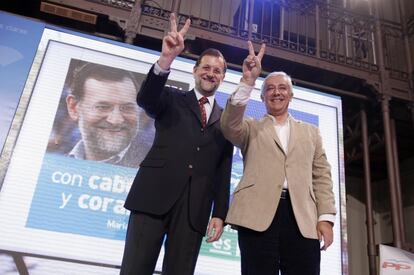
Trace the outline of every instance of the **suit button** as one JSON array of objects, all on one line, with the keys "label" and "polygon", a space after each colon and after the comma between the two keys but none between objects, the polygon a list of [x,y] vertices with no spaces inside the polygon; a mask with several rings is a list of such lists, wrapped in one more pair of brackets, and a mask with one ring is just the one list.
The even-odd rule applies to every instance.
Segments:
[{"label": "suit button", "polygon": [[194,167],[190,164],[189,166],[188,164],[188,168],[191,169]]},{"label": "suit button", "polygon": [[204,132],[204,128],[201,128],[200,131],[203,132]]},{"label": "suit button", "polygon": [[200,151],[200,147],[197,147],[196,150],[199,151]]}]

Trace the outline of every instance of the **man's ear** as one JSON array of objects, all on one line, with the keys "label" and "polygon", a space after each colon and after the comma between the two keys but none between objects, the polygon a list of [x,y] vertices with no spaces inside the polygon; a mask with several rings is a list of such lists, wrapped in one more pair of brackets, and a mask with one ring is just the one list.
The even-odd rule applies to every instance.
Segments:
[{"label": "man's ear", "polygon": [[222,80],[221,78],[221,83],[224,82],[225,76],[226,73],[224,71],[223,76]]},{"label": "man's ear", "polygon": [[264,101],[264,97],[262,92],[260,95],[260,97],[262,101],[263,103]]},{"label": "man's ear", "polygon": [[77,108],[79,103],[77,99],[72,95],[68,95],[66,98],[67,107],[68,113],[72,120],[77,121],[79,117]]}]

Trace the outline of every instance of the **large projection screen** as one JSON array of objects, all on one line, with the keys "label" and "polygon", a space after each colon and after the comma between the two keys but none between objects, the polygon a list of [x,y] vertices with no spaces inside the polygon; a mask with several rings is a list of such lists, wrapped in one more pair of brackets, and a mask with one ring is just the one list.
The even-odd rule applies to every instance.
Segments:
[{"label": "large projection screen", "polygon": [[[98,64],[110,67],[114,70],[125,70],[135,74],[139,84],[160,53],[73,33],[46,28],[38,48],[36,59],[31,71],[31,78],[36,81],[27,81],[25,90],[30,89],[30,99],[5,175],[0,194],[0,221],[4,221],[0,229],[0,250],[21,252],[30,255],[116,267],[120,266],[129,214],[122,206],[141,160],[150,147],[154,133],[152,120],[139,109],[135,120],[136,132],[129,141],[128,150],[134,147],[135,161],[114,164],[76,158],[71,155],[81,136],[81,126],[68,115],[66,98],[69,93],[74,73],[85,64]],[[331,165],[338,213],[334,229],[334,243],[326,252],[322,252],[321,275],[343,274],[343,262],[347,259],[343,153],[341,100],[337,97],[294,86],[294,98],[290,106],[290,112],[295,118],[317,125],[320,129],[328,159]],[[227,226],[222,238],[213,244],[203,242],[195,274],[240,274],[239,252],[236,231]],[[195,61],[179,58],[173,64],[168,84],[187,90],[193,87],[192,69]],[[215,97],[223,107],[228,97],[234,90],[240,79],[241,73],[229,70]],[[259,90],[263,80],[259,78],[246,112],[250,117],[262,117],[265,112]],[[231,190],[235,189],[242,174],[242,161],[239,150],[235,148],[231,184]],[[161,270],[163,253],[162,251],[156,269]]]}]

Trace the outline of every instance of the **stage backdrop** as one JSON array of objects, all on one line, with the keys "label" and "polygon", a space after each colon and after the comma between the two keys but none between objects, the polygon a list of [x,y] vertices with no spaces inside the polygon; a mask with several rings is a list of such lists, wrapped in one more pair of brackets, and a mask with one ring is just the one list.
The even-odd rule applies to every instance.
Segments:
[{"label": "stage backdrop", "polygon": [[[37,51],[36,61],[30,73],[33,81],[28,81],[26,89],[30,90],[31,98],[7,169],[0,196],[0,249],[68,260],[118,266],[121,261],[129,213],[123,208],[123,204],[139,165],[132,160],[121,162],[101,162],[83,159],[75,154],[87,135],[86,120],[77,119],[70,115],[68,97],[72,94],[77,71],[89,64],[105,65],[114,71],[124,70],[136,76],[138,87],[152,65],[157,60],[159,53],[50,27],[45,29]],[[314,124],[320,128],[328,159],[331,164],[338,212],[334,229],[335,241],[327,252],[322,252],[322,275],[343,275],[342,258],[346,259],[346,235],[342,127],[341,98],[294,86],[295,97],[290,106],[290,112],[295,118]],[[239,251],[236,231],[227,226],[220,241],[210,244],[203,242],[195,274],[240,274]],[[134,130],[124,137],[128,145],[116,156],[122,158],[132,151],[137,160],[143,159],[151,144],[154,134],[153,121],[141,110],[123,109],[136,114],[129,127]],[[193,86],[192,70],[195,61],[179,58],[173,64],[168,84],[187,90]],[[234,71],[227,71],[226,77],[217,94],[217,100],[223,107],[228,97],[235,89],[241,75]],[[258,91],[264,79],[259,79],[248,106],[247,115],[258,118],[264,116],[265,110]],[[231,191],[235,189],[243,173],[242,161],[240,151],[235,148],[231,181]],[[100,140],[96,137],[96,146],[111,145],[109,140]],[[93,117],[101,106],[92,106],[88,115]],[[162,253],[157,265],[157,271],[162,267]],[[100,90],[96,90],[96,98],[101,97]]]}]

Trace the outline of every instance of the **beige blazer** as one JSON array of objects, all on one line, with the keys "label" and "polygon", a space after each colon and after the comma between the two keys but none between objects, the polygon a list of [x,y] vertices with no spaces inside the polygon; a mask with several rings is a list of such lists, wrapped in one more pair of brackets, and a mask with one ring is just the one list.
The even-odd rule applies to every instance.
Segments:
[{"label": "beige blazer", "polygon": [[290,117],[290,134],[287,154],[285,153],[277,136],[272,118],[267,114],[260,120],[252,119],[243,117],[246,106],[234,106],[228,102],[221,118],[221,125],[224,136],[242,151],[244,164],[244,173],[234,193],[233,199],[225,223],[246,227],[258,231],[265,231],[270,225],[276,213],[285,177],[287,180],[291,201],[295,217],[300,231],[304,237],[317,239],[317,233],[316,228],[318,217],[323,214],[336,214],[335,203],[329,164],[327,160],[318,128]]}]

